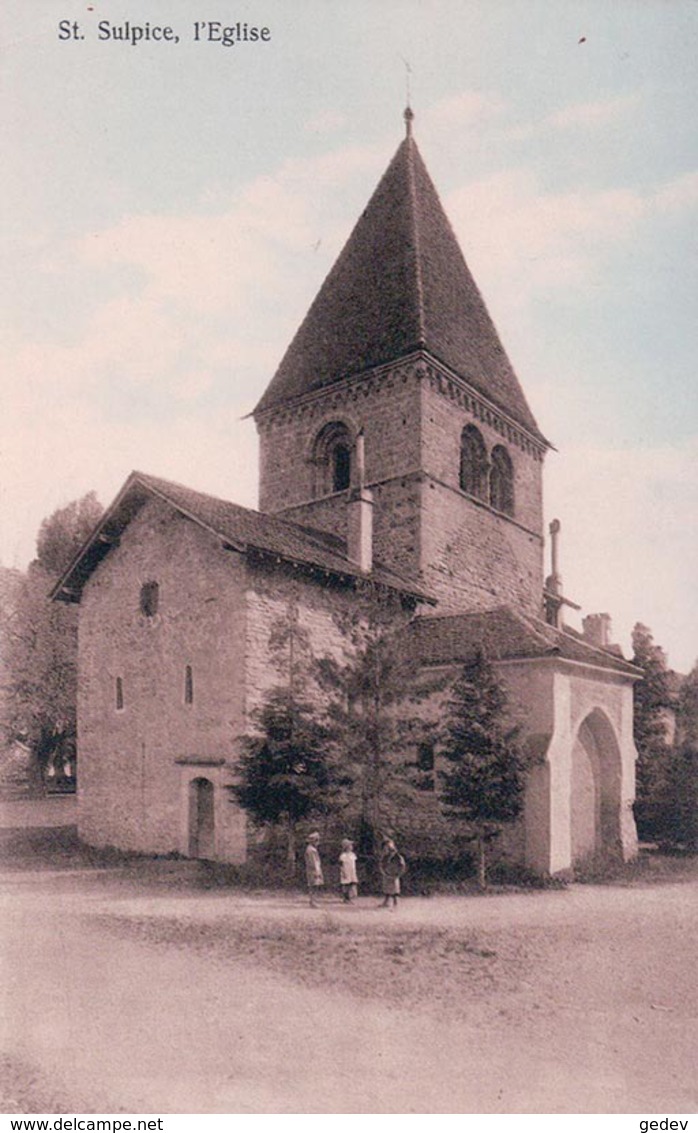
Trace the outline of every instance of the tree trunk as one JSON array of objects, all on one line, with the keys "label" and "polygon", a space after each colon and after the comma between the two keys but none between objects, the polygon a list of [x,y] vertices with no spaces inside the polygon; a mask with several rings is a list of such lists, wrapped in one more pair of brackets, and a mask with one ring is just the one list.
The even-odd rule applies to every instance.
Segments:
[{"label": "tree trunk", "polygon": [[297,856],[296,851],[295,822],[289,814],[288,818],[287,841],[287,864],[289,873],[291,877],[295,877]]},{"label": "tree trunk", "polygon": [[481,891],[485,891],[487,887],[486,860],[486,856],[485,839],[483,833],[480,831],[477,836],[477,874],[478,886]]}]

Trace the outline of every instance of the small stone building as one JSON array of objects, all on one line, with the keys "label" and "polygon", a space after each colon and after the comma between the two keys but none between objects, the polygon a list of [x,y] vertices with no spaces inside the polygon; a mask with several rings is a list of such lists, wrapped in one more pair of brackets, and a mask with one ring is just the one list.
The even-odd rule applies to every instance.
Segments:
[{"label": "small stone building", "polygon": [[602,850],[629,857],[637,850],[633,815],[635,750],[632,735],[632,685],[638,674],[609,643],[605,615],[586,618],[584,636],[564,629],[554,524],[552,573],[543,577],[542,465],[549,444],[538,428],[413,139],[409,110],[405,137],[253,413],[260,436],[260,511],[253,511],[141,473],[133,473],[53,593],[57,599],[79,603],[79,833],[90,844],[239,862],[246,854],[245,822],[226,790],[249,711],[278,680],[268,646],[274,622],[292,610],[320,655],[343,649],[343,623],[386,598],[418,667],[449,671],[484,647],[506,685],[514,713],[541,759],[531,774],[524,819],[514,840],[514,854],[539,873],[554,874]]}]

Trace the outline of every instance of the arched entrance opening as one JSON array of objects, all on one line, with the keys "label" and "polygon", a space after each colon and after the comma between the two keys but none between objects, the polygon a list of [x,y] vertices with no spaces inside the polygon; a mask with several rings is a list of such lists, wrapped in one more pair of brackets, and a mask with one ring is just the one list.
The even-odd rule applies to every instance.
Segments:
[{"label": "arched entrance opening", "polygon": [[596,709],[587,716],[579,727],[572,751],[571,780],[571,844],[573,864],[600,854],[615,854],[620,852],[621,786],[621,759],[619,746],[611,723],[601,709]]},{"label": "arched entrance opening", "polygon": [[201,777],[189,781],[189,845],[188,852],[190,857],[208,860],[213,860],[215,853],[214,794],[214,784],[208,779]]}]

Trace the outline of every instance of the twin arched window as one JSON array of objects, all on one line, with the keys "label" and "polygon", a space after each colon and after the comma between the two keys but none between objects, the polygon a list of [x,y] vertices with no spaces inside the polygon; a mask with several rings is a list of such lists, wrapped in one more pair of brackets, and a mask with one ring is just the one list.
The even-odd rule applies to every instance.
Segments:
[{"label": "twin arched window", "polygon": [[460,486],[462,490],[484,501],[488,499],[488,460],[486,446],[478,429],[474,426],[468,425],[463,430],[461,437]]},{"label": "twin arched window", "polygon": [[514,515],[514,498],[513,467],[511,459],[506,449],[499,444],[492,451],[490,478],[490,503],[493,508],[509,515]]},{"label": "twin arched window", "polygon": [[479,430],[473,425],[467,425],[461,435],[460,486],[463,491],[487,503],[493,508],[508,515],[514,515],[514,473],[512,461],[506,449],[501,444],[494,447],[489,459],[485,443]]},{"label": "twin arched window", "polygon": [[323,495],[346,490],[351,486],[352,468],[352,439],[348,428],[343,422],[331,422],[323,428],[316,439],[313,456],[316,472],[316,495]]}]

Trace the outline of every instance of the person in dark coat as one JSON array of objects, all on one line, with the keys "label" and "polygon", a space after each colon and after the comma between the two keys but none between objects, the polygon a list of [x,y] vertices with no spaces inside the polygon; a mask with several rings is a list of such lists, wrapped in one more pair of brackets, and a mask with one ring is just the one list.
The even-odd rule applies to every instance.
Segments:
[{"label": "person in dark coat", "polygon": [[388,838],[384,840],[379,862],[382,890],[384,897],[381,907],[389,907],[391,903],[393,908],[397,908],[400,891],[400,879],[404,874],[406,866],[405,859],[399,852],[393,840]]}]

